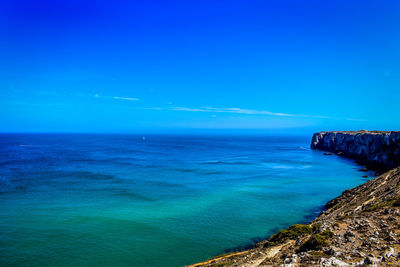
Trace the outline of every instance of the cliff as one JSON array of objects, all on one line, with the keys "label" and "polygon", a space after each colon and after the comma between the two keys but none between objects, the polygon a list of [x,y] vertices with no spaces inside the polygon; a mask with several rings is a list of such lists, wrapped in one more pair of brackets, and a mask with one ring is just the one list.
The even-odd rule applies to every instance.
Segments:
[{"label": "cliff", "polygon": [[[326,211],[322,212],[320,216],[308,224],[296,224],[273,235],[267,239],[256,244],[252,249],[221,256],[191,266],[356,266],[400,266],[400,168],[395,168],[355,188],[344,191],[342,195],[326,203]],[[358,131],[356,132],[321,132],[313,135],[311,147],[329,151],[360,160],[364,163],[384,170],[399,165],[399,132],[375,132]]]},{"label": "cliff", "polygon": [[342,132],[336,131],[330,132],[318,132],[313,135],[311,144],[311,148],[325,150],[358,160],[360,163],[365,165],[371,169],[383,172],[394,168],[400,165],[400,132],[365,131]]}]

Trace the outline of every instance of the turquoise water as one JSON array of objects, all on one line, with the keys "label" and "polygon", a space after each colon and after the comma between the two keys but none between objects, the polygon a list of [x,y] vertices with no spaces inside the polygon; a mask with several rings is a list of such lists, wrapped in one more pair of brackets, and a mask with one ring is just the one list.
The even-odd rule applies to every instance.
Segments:
[{"label": "turquoise water", "polygon": [[219,254],[246,246],[259,239],[266,237],[278,229],[296,223],[307,222],[318,215],[322,205],[345,190],[364,182],[356,165],[351,161],[335,156],[323,156],[322,152],[309,150],[310,138],[305,136],[261,137],[152,135],[146,137],[131,135],[0,135],[0,265],[34,266],[178,266],[197,262]]}]

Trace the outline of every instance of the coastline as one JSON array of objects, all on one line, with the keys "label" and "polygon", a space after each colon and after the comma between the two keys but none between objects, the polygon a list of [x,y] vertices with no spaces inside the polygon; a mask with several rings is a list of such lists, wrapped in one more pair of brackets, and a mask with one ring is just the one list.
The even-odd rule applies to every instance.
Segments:
[{"label": "coastline", "polygon": [[358,164],[365,166],[370,170],[375,171],[380,175],[354,188],[346,190],[339,196],[328,202],[325,206],[326,210],[308,224],[295,224],[272,235],[267,239],[257,243],[251,249],[214,257],[206,261],[187,266],[313,266],[379,266],[398,266],[400,253],[399,236],[396,226],[400,226],[400,170],[398,162],[400,150],[400,132],[378,131],[360,131],[317,132],[313,135],[310,148],[332,152],[338,155],[356,160]]}]

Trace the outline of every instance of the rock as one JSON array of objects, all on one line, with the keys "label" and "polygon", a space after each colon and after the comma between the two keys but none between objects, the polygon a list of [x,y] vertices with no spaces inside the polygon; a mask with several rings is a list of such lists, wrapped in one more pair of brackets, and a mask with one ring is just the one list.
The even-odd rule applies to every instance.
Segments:
[{"label": "rock", "polygon": [[327,250],[323,252],[328,255],[334,256],[338,253],[337,252],[333,247],[332,247]]},{"label": "rock", "polygon": [[344,235],[345,240],[348,242],[353,242],[355,234],[353,232],[349,231],[347,231]]},{"label": "rock", "polygon": [[313,135],[310,148],[323,150],[332,153],[334,153],[349,157],[357,160],[361,163],[365,163],[370,168],[376,170],[381,173],[396,167],[400,165],[400,132],[398,131],[387,132],[383,131],[335,131],[331,132],[318,132]]},{"label": "rock", "polygon": [[354,237],[355,235],[353,232],[349,231],[347,231],[344,235],[345,238]]},{"label": "rock", "polygon": [[377,263],[381,261],[380,260],[376,258],[371,255],[370,257],[370,255],[368,256],[364,259],[363,263],[367,265],[372,265],[377,266]]},{"label": "rock", "polygon": [[318,266],[323,266],[325,267],[330,266],[349,266],[349,264],[334,257],[331,257],[327,259],[325,258],[321,258]]},{"label": "rock", "polygon": [[391,248],[384,253],[384,258],[388,259],[393,256],[394,256],[395,252],[394,248],[391,247]]},{"label": "rock", "polygon": [[291,258],[286,258],[284,261],[284,266],[287,267],[295,267],[297,262],[298,256],[297,254],[293,254],[292,253]]}]

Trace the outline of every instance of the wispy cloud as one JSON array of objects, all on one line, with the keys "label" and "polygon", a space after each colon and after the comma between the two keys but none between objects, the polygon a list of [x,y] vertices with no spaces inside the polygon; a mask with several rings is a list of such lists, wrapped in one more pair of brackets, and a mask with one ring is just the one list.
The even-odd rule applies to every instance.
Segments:
[{"label": "wispy cloud", "polygon": [[91,95],[96,98],[109,99],[119,100],[132,101],[138,101],[141,99],[137,98],[129,97],[113,96],[104,96],[97,94],[93,94],[95,95]]},{"label": "wispy cloud", "polygon": [[368,120],[360,119],[350,118],[346,118],[346,120],[351,121],[365,122]]},{"label": "wispy cloud", "polygon": [[312,115],[295,114],[283,113],[273,112],[265,110],[244,109],[240,108],[227,108],[205,107],[195,108],[181,107],[173,107],[168,109],[168,110],[179,111],[200,112],[226,113],[242,114],[255,115],[268,115],[272,116],[293,117],[301,117],[322,118],[330,118],[326,116]]},{"label": "wispy cloud", "polygon": [[221,108],[207,107],[203,107],[201,108],[209,112],[229,113],[243,114],[258,115],[266,115],[281,116],[285,116],[289,117],[292,116],[296,116],[293,114],[281,113],[277,113],[264,110],[254,110],[250,109],[234,108]]},{"label": "wispy cloud", "polygon": [[164,108],[156,107],[144,107],[139,109],[152,110],[164,110]]},{"label": "wispy cloud", "polygon": [[344,120],[361,121],[365,121],[365,120],[350,118],[340,118],[332,117],[321,115],[317,115],[295,114],[288,113],[272,112],[267,110],[263,110],[247,109],[230,107],[230,108],[203,107],[196,108],[183,107],[172,107],[166,109],[169,110],[176,111],[199,112],[222,113],[244,114],[251,115],[266,115],[270,116],[289,117],[310,118],[323,119]]},{"label": "wispy cloud", "polygon": [[138,98],[124,97],[114,96],[113,99],[121,100],[134,101],[139,101],[139,100]]},{"label": "wispy cloud", "polygon": [[[249,115],[261,115],[283,117],[289,117],[322,119],[341,120],[354,121],[365,122],[366,120],[354,118],[342,118],[319,115],[296,114],[290,113],[274,112],[266,110],[246,109],[234,107],[223,108],[217,107],[193,107],[171,106],[173,102],[168,102],[168,107],[136,107],[136,109],[151,110],[165,110],[174,111],[195,112],[218,113],[244,114]],[[136,102],[141,100],[133,97],[109,96],[102,96],[98,94],[91,95],[96,98],[109,99],[129,101],[133,101]],[[211,117],[217,117],[214,113]]]},{"label": "wispy cloud", "polygon": [[211,112],[213,111],[201,108],[196,108],[180,107],[170,107],[172,108],[168,108],[168,110],[177,111],[181,111],[198,112]]}]

